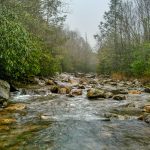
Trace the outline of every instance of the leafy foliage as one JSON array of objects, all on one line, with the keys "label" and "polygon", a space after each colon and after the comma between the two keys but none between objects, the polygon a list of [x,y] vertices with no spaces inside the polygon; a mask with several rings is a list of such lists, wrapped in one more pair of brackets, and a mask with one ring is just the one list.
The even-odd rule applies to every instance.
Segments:
[{"label": "leafy foliage", "polygon": [[3,67],[3,68],[2,72],[6,74],[8,76],[12,76],[13,78],[17,78],[26,74],[35,74],[39,73],[39,60],[40,48],[39,50],[37,49],[38,45],[37,45],[36,41],[34,41],[30,35],[21,24],[16,21],[16,19],[17,17],[11,12],[6,9],[5,10],[3,9],[0,13],[0,27],[1,25],[0,32],[1,37],[0,46],[0,62],[2,63]]},{"label": "leafy foliage", "polygon": [[0,67],[1,71],[0,78],[10,78],[17,79],[34,75],[47,76],[53,75],[57,72],[65,71],[72,72],[79,71],[83,72],[94,71],[95,59],[96,54],[92,53],[92,51],[87,41],[80,36],[77,32],[66,30],[63,29],[63,23],[66,17],[64,1],[62,0],[28,0],[24,1],[16,0],[8,0],[6,1],[0,0],[0,34],[1,38],[0,45]]},{"label": "leafy foliage", "polygon": [[131,70],[134,75],[139,76],[144,76],[142,75],[149,76],[150,74],[150,43],[146,43],[144,44],[143,44],[136,49],[134,53],[135,56],[133,61],[131,65]]}]

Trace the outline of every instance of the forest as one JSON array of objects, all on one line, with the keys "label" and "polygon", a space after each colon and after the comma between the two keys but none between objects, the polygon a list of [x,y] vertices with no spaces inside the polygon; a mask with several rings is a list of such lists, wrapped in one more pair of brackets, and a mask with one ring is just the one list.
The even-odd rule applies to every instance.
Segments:
[{"label": "forest", "polygon": [[100,74],[106,74],[110,75],[115,74],[121,74],[126,76],[141,77],[146,77],[150,76],[150,4],[150,0],[111,0],[109,4],[109,10],[105,12],[103,21],[98,26],[99,32],[94,36],[97,42],[98,49],[94,53],[87,39],[82,37],[79,32],[70,30],[64,26],[64,23],[68,13],[67,6],[68,4],[60,0],[22,0],[8,0],[6,1],[0,0],[0,33],[1,37],[0,46],[0,65],[1,71],[0,78],[11,78],[16,80],[18,79],[35,75],[40,76],[48,76],[55,75],[56,72],[96,72]]},{"label": "forest", "polygon": [[1,71],[0,78],[11,78],[14,80],[18,80],[25,77],[26,78],[37,75],[38,76],[50,76],[55,75],[56,72],[95,72],[96,54],[92,52],[92,50],[87,40],[80,36],[80,33],[75,31],[71,31],[64,26],[64,22],[67,14],[67,8],[65,2],[58,0],[6,0],[8,1],[0,0],[0,33],[1,37],[0,46],[0,69]]},{"label": "forest", "polygon": [[104,74],[111,74],[116,73],[128,76],[141,77],[150,77],[150,0],[111,0],[110,3],[109,11],[105,12],[104,17],[104,21],[100,22],[99,27],[99,33],[94,37],[97,39],[99,46],[98,57],[99,59],[98,72]]}]

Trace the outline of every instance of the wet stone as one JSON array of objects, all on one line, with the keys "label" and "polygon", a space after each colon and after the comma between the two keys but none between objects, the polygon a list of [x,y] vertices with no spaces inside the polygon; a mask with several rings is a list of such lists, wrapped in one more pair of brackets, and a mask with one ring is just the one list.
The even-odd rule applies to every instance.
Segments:
[{"label": "wet stone", "polygon": [[144,92],[149,93],[150,93],[150,87],[149,89],[148,87],[144,89]]},{"label": "wet stone", "polygon": [[87,92],[87,97],[90,99],[101,98],[105,98],[105,92],[103,90],[97,89],[91,88],[93,89],[89,89]]},{"label": "wet stone", "polygon": [[70,95],[77,96],[82,95],[82,89],[72,89],[70,93]]},{"label": "wet stone", "polygon": [[144,107],[144,111],[148,113],[150,113],[150,105],[148,105]]},{"label": "wet stone", "polygon": [[58,93],[59,91],[59,87],[57,86],[52,86],[50,90],[51,90],[52,93]]},{"label": "wet stone", "polygon": [[16,119],[12,118],[0,118],[0,125],[9,124],[15,123],[16,121]]},{"label": "wet stone", "polygon": [[145,115],[144,120],[145,122],[150,124],[150,114],[146,116]]},{"label": "wet stone", "polygon": [[24,104],[19,103],[15,104],[11,104],[6,108],[5,109],[5,110],[10,111],[20,111],[26,109],[26,105]]},{"label": "wet stone", "polygon": [[122,100],[126,100],[126,96],[124,95],[118,94],[120,95],[114,95],[113,98],[114,100],[118,100],[118,101]]},{"label": "wet stone", "polygon": [[132,90],[127,93],[131,94],[142,94],[142,92],[137,90]]}]

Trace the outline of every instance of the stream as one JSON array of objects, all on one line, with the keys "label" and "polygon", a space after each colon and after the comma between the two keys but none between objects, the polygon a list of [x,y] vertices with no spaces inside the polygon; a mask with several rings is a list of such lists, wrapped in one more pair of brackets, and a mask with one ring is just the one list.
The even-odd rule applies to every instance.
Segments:
[{"label": "stream", "polygon": [[[10,123],[2,124],[0,126],[0,149],[3,150],[136,150],[146,150],[150,149],[150,125],[142,121],[137,120],[137,117],[143,113],[137,110],[132,110],[132,113],[123,111],[122,113],[122,109],[126,111],[126,106],[134,102],[134,105],[141,105],[150,101],[150,94],[145,93],[138,95],[128,95],[127,100],[120,101],[109,99],[103,99],[91,101],[87,99],[86,92],[87,89],[84,89],[82,95],[73,97],[68,97],[64,95],[48,93],[40,95],[34,93],[24,94],[20,92],[13,93],[11,96],[11,100],[13,104],[20,104],[20,106],[25,106],[25,109],[13,111],[10,109],[0,111],[1,117],[15,119],[15,121]],[[111,114],[116,114],[113,118],[106,117]]]}]

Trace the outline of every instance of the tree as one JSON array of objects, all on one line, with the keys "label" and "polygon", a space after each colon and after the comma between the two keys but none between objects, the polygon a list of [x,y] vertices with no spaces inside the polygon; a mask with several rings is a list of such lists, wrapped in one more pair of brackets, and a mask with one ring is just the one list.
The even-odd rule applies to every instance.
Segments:
[{"label": "tree", "polygon": [[[112,73],[114,72],[123,73],[130,75],[136,74],[137,76],[137,73],[132,73],[139,69],[139,67],[143,66],[147,66],[148,67],[146,62],[141,60],[147,60],[147,58],[143,59],[144,55],[149,53],[148,52],[147,50],[143,48],[147,48],[144,45],[150,42],[149,40],[150,32],[150,4],[149,0],[133,0],[135,1],[127,0],[126,1],[120,0],[111,0],[110,3],[110,8],[108,12],[105,12],[104,17],[104,22],[101,22],[99,26],[100,33],[95,36],[97,38],[99,45],[99,72],[103,72]],[[138,54],[139,62],[138,60],[138,63],[134,56]],[[144,74],[143,70],[140,71],[136,71],[140,74],[138,75]],[[142,48],[141,48],[141,44],[144,47]],[[108,71],[104,70],[106,69],[110,70]],[[141,55],[142,57],[139,56]]]}]

